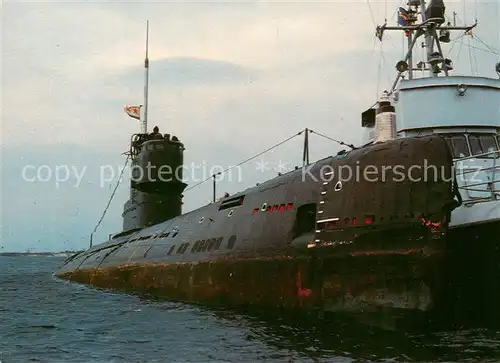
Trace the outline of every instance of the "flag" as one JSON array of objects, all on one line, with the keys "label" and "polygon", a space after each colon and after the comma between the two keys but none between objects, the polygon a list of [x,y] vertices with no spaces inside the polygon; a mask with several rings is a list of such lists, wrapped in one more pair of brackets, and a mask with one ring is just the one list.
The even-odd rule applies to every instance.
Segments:
[{"label": "flag", "polygon": [[382,41],[382,39],[384,31],[384,27],[378,26],[376,28],[376,32],[375,34],[377,38],[381,41]]},{"label": "flag", "polygon": [[407,10],[401,7],[399,7],[398,16],[398,24],[403,26],[407,26],[408,24],[408,14]]},{"label": "flag", "polygon": [[124,107],[125,112],[131,117],[140,120],[140,110],[141,106],[130,106],[128,105]]}]

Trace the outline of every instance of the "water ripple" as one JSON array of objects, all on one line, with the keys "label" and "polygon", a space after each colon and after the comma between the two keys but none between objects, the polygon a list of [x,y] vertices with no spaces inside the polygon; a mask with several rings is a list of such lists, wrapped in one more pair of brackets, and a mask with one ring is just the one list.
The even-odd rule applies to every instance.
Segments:
[{"label": "water ripple", "polygon": [[52,270],[62,262],[63,258],[21,256],[17,257],[0,257],[0,282],[2,323],[0,327],[0,361],[5,362],[89,363],[106,362],[126,363],[149,362],[342,362],[380,361],[387,362],[414,361],[496,361],[500,356],[500,332],[493,330],[471,330],[414,335],[358,326],[349,321],[335,320],[326,325],[303,326],[283,319],[266,319],[225,310],[219,311],[183,304],[149,300],[62,281],[51,276]]}]

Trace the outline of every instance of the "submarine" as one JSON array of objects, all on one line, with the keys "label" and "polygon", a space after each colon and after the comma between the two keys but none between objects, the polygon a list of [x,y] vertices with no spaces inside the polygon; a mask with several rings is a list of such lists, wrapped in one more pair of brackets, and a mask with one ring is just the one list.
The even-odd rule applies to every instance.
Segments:
[{"label": "submarine", "polygon": [[[438,272],[444,255],[447,228],[451,211],[457,204],[452,171],[452,156],[446,142],[438,136],[387,139],[387,128],[380,127],[380,142],[319,160],[182,215],[182,193],[186,186],[179,172],[161,176],[161,169],[182,170],[184,144],[175,136],[156,134],[136,134],[132,139],[130,154],[134,169],[151,171],[130,179],[130,198],[124,205],[123,230],[106,241],[68,258],[54,274],[64,279],[108,289],[115,289],[178,301],[262,308],[319,309],[327,311],[364,310],[391,308],[427,311],[440,303],[444,275]],[[355,180],[341,173],[346,170],[365,169],[371,166],[412,170],[412,178],[402,178],[399,173],[388,174],[386,182],[374,182],[371,178]],[[395,118],[389,101],[382,101],[377,117],[381,125],[389,125]]]},{"label": "submarine", "polygon": [[[126,112],[142,121],[142,132],[132,135],[128,155],[132,165],[129,200],[123,205],[123,230],[101,243],[69,257],[53,274],[59,278],[107,289],[190,303],[270,310],[333,312],[411,314],[454,321],[458,314],[480,317],[485,321],[500,321],[497,306],[499,295],[495,276],[499,276],[498,249],[495,244],[463,243],[454,229],[456,211],[464,207],[463,191],[457,178],[455,146],[445,134],[401,128],[398,115],[403,113],[405,122],[412,118],[410,114],[398,110],[404,100],[405,82],[398,93],[385,92],[372,108],[362,114],[362,126],[370,131],[369,142],[310,163],[305,149],[303,166],[254,186],[212,202],[187,213],[182,212],[183,194],[187,186],[182,176],[184,144],[176,135],[147,132],[147,86],[149,65],[146,46],[144,116],[140,119],[140,109]],[[440,1],[432,1],[428,9],[420,2],[410,1],[408,7],[410,15],[421,5],[422,24],[400,27],[416,38],[423,35],[430,39],[438,38],[436,29],[441,25],[439,14],[444,11]],[[453,91],[453,85],[441,80],[453,77],[437,77],[437,61],[429,59],[428,63],[436,73],[432,78],[431,92],[441,87]],[[397,65],[399,79],[409,68],[404,60]],[[479,266],[482,273],[476,275],[469,270]],[[486,284],[490,289],[481,289],[479,297],[477,287]],[[489,223],[487,239],[495,229]],[[408,96],[408,103],[423,104]],[[305,146],[311,130],[305,129]],[[486,83],[484,88],[490,91],[496,87]],[[378,36],[389,27],[377,28]]]}]

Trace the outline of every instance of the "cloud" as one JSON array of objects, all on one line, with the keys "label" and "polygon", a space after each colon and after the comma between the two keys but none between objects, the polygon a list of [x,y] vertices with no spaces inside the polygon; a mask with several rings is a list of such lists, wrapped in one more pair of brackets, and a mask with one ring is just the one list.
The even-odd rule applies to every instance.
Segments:
[{"label": "cloud", "polygon": [[[11,248],[60,248],[66,240],[81,248],[86,246],[88,234],[99,218],[110,194],[109,183],[102,188],[99,184],[99,167],[110,164],[119,168],[123,161],[122,152],[127,150],[131,134],[139,131],[139,123],[122,112],[124,104],[143,104],[145,18],[150,20],[150,59],[149,124],[158,125],[163,133],[175,134],[186,144],[185,164],[232,166],[307,127],[336,139],[359,144],[361,140],[360,113],[373,104],[381,91],[390,86],[395,75],[394,65],[404,56],[402,45],[405,40],[400,33],[385,33],[383,44],[374,39],[374,26],[385,18],[392,24],[400,1],[380,2],[297,2],[181,3],[175,2],[137,3],[113,1],[104,3],[7,2],[3,8],[2,89],[2,243],[8,242]],[[459,23],[477,16],[481,22],[472,39],[464,37],[443,47],[454,61],[455,73],[494,76],[494,64],[499,60],[487,53],[478,38],[496,49],[500,49],[500,32],[494,28],[500,17],[498,2],[477,2],[473,7],[466,3],[467,17],[458,16]],[[89,168],[82,185],[76,189],[68,182],[57,189],[54,184],[20,182],[22,167],[28,163],[35,164],[85,166]],[[254,159],[243,167],[243,182],[222,180],[217,187],[219,196],[225,191],[233,193],[276,175],[277,171],[257,172]],[[97,237],[103,239],[120,229],[122,206],[128,196],[128,183],[124,181]],[[269,162],[285,161],[289,167],[302,164],[302,134],[264,157]],[[212,184],[208,182],[186,193],[184,210],[188,211],[212,200]],[[335,153],[341,146],[311,134],[311,161]],[[447,12],[464,13],[463,1],[447,1]],[[466,48],[469,43],[483,50]],[[415,60],[422,57],[421,51],[416,51]]]}]

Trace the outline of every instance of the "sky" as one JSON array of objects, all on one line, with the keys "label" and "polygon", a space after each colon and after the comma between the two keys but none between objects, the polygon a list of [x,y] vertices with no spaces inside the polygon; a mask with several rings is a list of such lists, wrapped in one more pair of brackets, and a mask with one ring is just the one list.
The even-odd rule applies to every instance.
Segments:
[{"label": "sky", "polygon": [[[383,43],[374,38],[375,24],[395,24],[398,1],[369,1],[277,2],[174,2],[70,1],[64,2],[4,1],[2,9],[1,227],[0,252],[77,250],[88,247],[90,234],[100,218],[118,180],[132,134],[140,131],[140,123],[124,114],[123,106],[143,104],[145,27],[149,19],[150,84],[149,89],[149,130],[157,124],[161,132],[177,135],[186,147],[184,158],[189,171],[187,183],[191,186],[210,176],[212,167],[230,167],[308,128],[338,140],[358,144],[362,141],[361,113],[372,105],[383,90],[389,88],[396,74],[394,66],[403,56],[403,35],[399,32],[385,33]],[[500,59],[500,1],[446,1],[448,15],[457,10],[459,24],[479,20],[476,36],[444,45],[444,53],[454,60],[455,73],[496,77],[494,66]],[[302,164],[303,136],[297,137],[224,176],[217,184],[217,196],[242,190]],[[121,231],[123,206],[129,195],[128,167],[106,214],[94,237],[94,241],[105,241],[109,234]],[[212,197],[212,183],[207,182],[185,192],[183,211],[187,212],[208,203]],[[344,147],[312,133],[310,137],[311,162],[336,153]],[[484,41],[497,55],[488,54]]]}]

